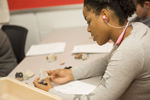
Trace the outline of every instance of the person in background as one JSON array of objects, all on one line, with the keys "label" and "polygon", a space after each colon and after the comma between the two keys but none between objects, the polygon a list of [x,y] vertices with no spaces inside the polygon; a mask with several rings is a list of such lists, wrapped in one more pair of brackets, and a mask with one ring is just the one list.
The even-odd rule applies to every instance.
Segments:
[{"label": "person in background", "polygon": [[11,44],[6,34],[0,29],[0,76],[3,77],[7,76],[17,65],[17,61],[12,49]]},{"label": "person in background", "polygon": [[150,0],[133,0],[136,6],[136,11],[135,12],[137,16],[133,19],[132,18],[131,22],[141,22],[148,26],[149,28],[150,26]]},{"label": "person in background", "polygon": [[[149,41],[150,39],[150,28],[142,23],[137,22],[131,23],[127,21],[128,17],[133,15],[136,9],[133,0],[84,0],[83,15],[88,24],[87,31],[90,32],[93,39],[95,41],[100,45],[104,45],[106,43],[111,39],[115,43],[113,48],[111,52],[107,55],[94,61],[84,65],[74,67],[70,69],[63,69],[51,70],[47,71],[49,78],[44,78],[47,85],[43,85],[38,83],[39,77],[34,80],[35,87],[39,88],[48,92],[59,96],[63,98],[63,100],[150,100],[150,49],[149,51],[150,45]],[[95,89],[95,90],[90,93],[86,95],[80,94],[76,95],[74,94],[65,94],[57,91],[52,87],[51,81],[60,84],[75,80],[83,79],[92,77],[96,77],[99,76],[103,76],[99,84]]]}]

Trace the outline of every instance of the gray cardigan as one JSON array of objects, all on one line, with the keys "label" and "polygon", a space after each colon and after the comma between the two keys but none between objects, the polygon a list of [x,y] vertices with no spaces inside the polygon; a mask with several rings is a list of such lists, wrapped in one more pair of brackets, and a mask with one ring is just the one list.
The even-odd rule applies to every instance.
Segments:
[{"label": "gray cardigan", "polygon": [[74,67],[72,68],[72,72],[75,80],[98,76],[103,76],[101,81],[94,91],[87,95],[81,95],[67,94],[61,93],[53,89],[50,89],[49,92],[57,95],[63,98],[63,100],[120,100],[150,100],[150,48],[150,29],[146,25],[136,22],[138,23],[131,23],[132,27],[133,25],[133,30],[131,31],[131,35],[124,39],[120,45],[121,46],[114,45],[114,47],[112,51],[106,56],[104,58],[100,58],[88,64],[80,66]]},{"label": "gray cardigan", "polygon": [[17,65],[17,61],[15,56],[14,55],[10,42],[8,38],[5,33],[1,30],[0,31],[0,76],[3,77],[8,75]]}]

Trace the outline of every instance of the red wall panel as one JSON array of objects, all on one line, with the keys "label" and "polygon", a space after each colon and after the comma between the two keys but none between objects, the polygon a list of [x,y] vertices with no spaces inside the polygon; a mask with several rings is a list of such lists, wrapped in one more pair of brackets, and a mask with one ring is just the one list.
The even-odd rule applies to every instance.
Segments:
[{"label": "red wall panel", "polygon": [[30,9],[35,8],[50,7],[55,6],[68,5],[75,4],[79,4],[83,3],[83,0],[7,0],[8,2],[9,10],[19,10]]}]

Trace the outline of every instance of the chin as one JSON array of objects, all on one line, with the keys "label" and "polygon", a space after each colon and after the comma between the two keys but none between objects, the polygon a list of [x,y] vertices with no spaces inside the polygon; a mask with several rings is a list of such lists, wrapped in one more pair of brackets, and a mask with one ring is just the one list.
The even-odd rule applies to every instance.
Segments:
[{"label": "chin", "polygon": [[138,15],[139,18],[143,18],[145,16],[140,16]]},{"label": "chin", "polygon": [[98,45],[102,46],[104,44],[102,43],[97,42]]},{"label": "chin", "polygon": [[107,43],[108,42],[102,43],[104,42],[97,42],[97,44],[101,46]]}]

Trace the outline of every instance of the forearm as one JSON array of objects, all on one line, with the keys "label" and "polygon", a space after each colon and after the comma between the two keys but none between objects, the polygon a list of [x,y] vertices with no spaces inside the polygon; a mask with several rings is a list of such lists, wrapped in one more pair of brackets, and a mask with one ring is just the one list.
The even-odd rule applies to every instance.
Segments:
[{"label": "forearm", "polygon": [[[50,93],[57,95],[61,97],[65,100],[77,100],[75,99],[82,100],[114,100],[118,100],[125,91],[129,86],[135,78],[142,68],[141,69],[142,64],[142,60],[141,59],[138,61],[134,59],[131,60],[134,62],[139,62],[139,64],[133,65],[132,66],[132,62],[124,64],[124,62],[128,61],[130,59],[126,59],[126,61],[120,61],[120,58],[116,57],[115,59],[113,58],[110,62],[112,63],[109,63],[107,68],[100,83],[93,92],[89,93],[91,94],[84,95],[66,94],[58,92],[53,89],[49,90]],[[138,57],[133,57],[135,58],[137,58]],[[134,56],[130,56],[132,57]],[[131,72],[133,73],[130,73]]]},{"label": "forearm", "polygon": [[74,80],[79,79],[81,79],[91,77],[102,76],[104,73],[108,64],[108,60],[109,61],[112,54],[116,49],[117,47],[114,46],[110,53],[109,53],[105,56],[98,59],[92,62],[89,62],[89,63],[85,65],[79,66],[72,68],[72,73],[74,77]]},{"label": "forearm", "polygon": [[100,58],[92,62],[90,62],[87,64],[79,66],[72,68],[72,73],[74,77],[75,81],[77,79],[81,79],[91,77],[102,76],[104,73],[106,69],[108,63],[107,56],[103,58]]}]

